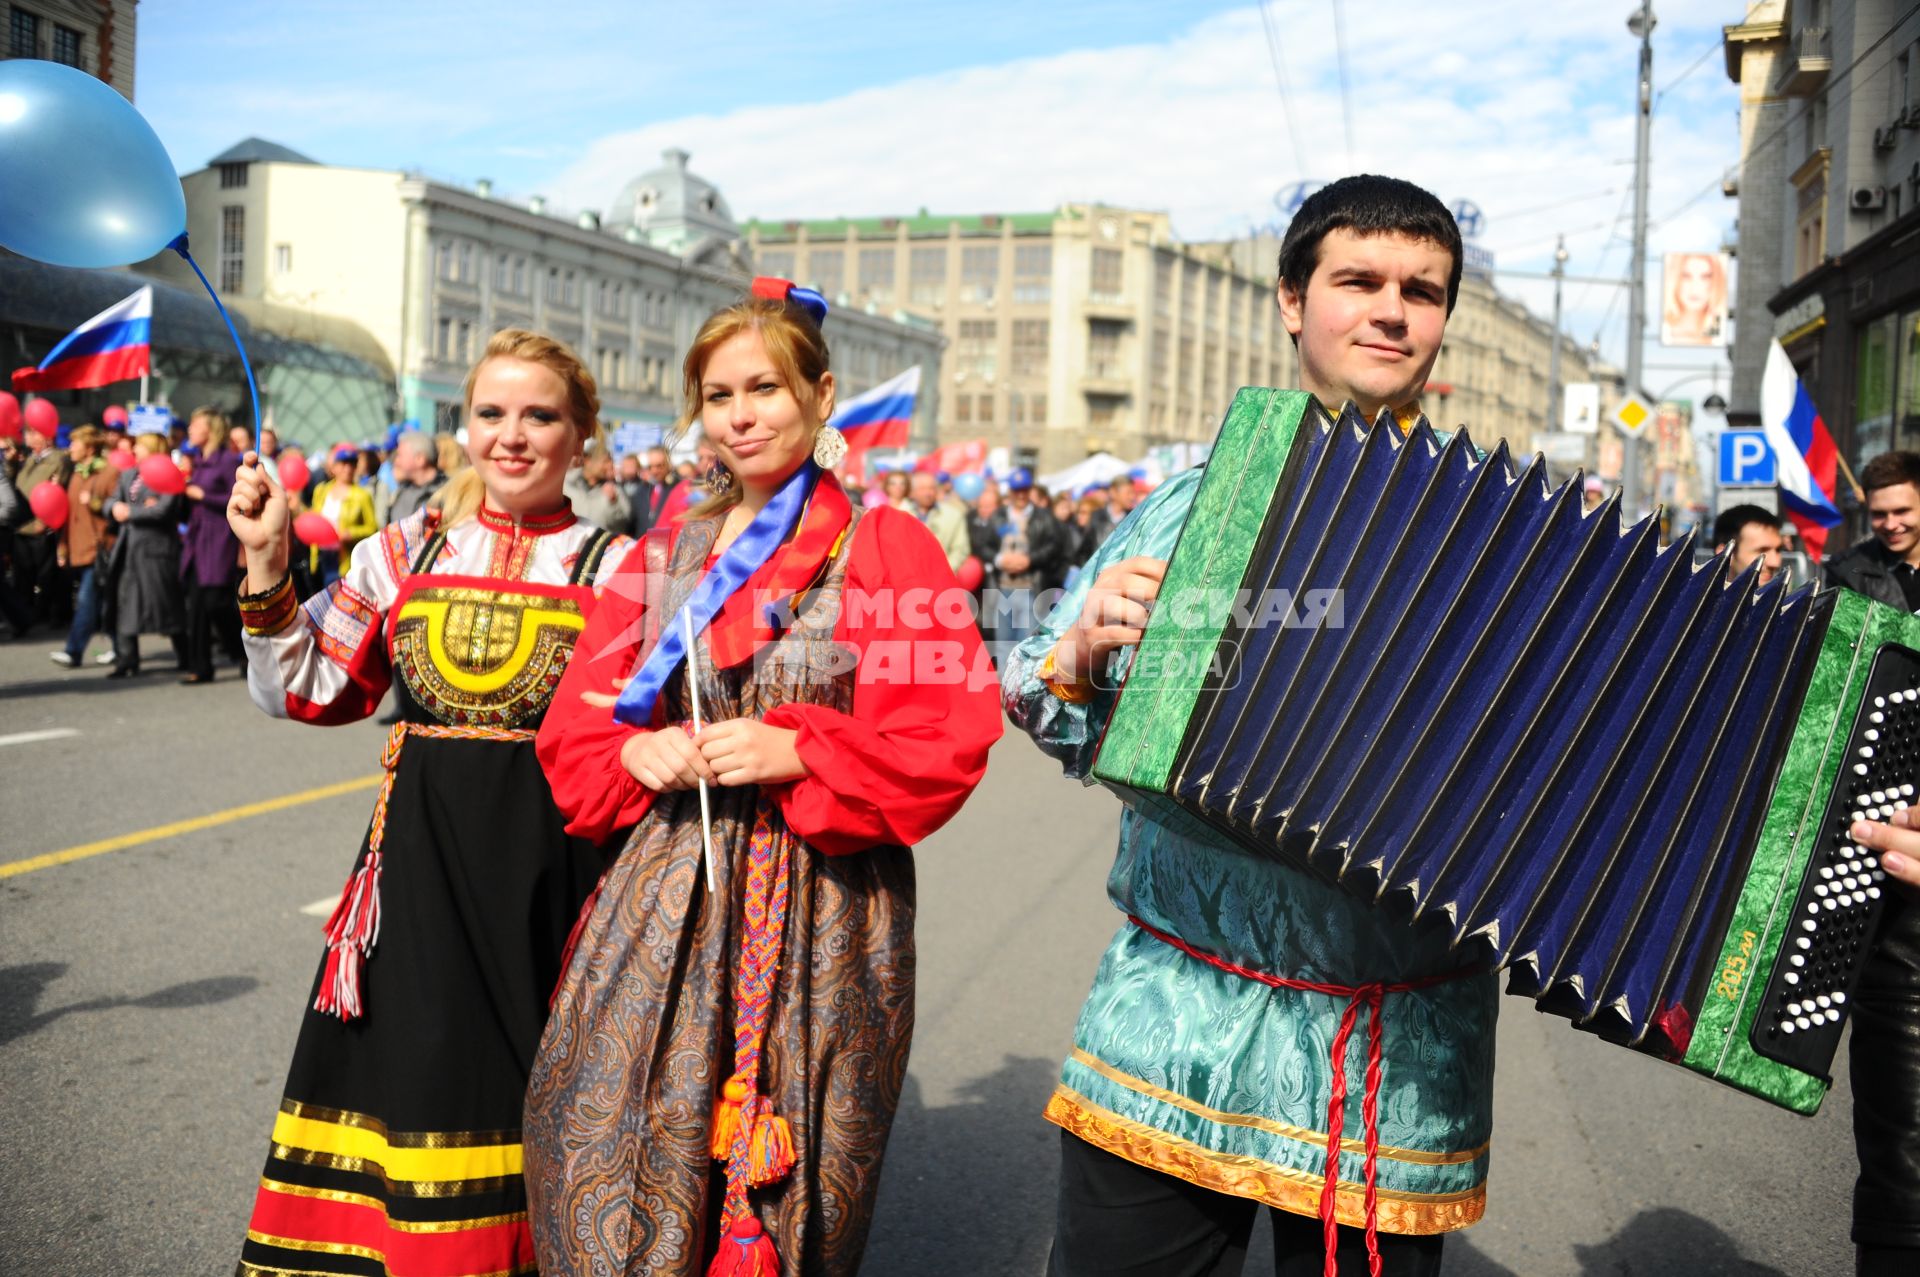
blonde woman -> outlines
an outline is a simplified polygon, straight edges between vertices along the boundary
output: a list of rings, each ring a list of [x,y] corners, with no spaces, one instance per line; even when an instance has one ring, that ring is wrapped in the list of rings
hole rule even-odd
[[[570,925],[604,863],[592,841],[567,834],[535,755],[533,738],[604,580],[632,543],[578,522],[561,491],[568,468],[594,433],[599,405],[593,377],[566,346],[526,330],[498,332],[465,380],[469,467],[450,482],[443,511],[421,510],[360,545],[347,574],[301,608],[288,578],[288,501],[271,470],[249,458],[237,479],[228,517],[246,552],[243,610],[252,698],[267,714],[317,725],[350,722],[370,715],[391,686],[401,708],[384,753],[385,777],[349,883],[326,929],[326,949],[301,1029],[240,1265],[240,1273],[524,1274],[535,1271],[519,1162],[522,1096]]]
[[[891,509],[857,510],[832,472],[845,442],[828,426],[835,389],[819,324],[825,303],[782,280],[758,279],[752,297],[714,313],[700,329],[683,364],[687,411],[717,450],[709,498],[648,540],[606,594],[542,728],[538,749],[573,831],[598,839],[634,827],[583,922],[529,1087],[526,1131],[527,1178],[542,1272],[549,1277],[613,1274],[853,1274],[860,1262],[907,1057],[913,1014],[913,864],[909,848],[952,817],[980,779],[1001,725],[989,665],[944,552],[916,518]]]

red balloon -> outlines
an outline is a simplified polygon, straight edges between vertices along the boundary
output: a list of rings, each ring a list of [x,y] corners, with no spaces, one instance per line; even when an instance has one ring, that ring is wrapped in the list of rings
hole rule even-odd
[[[129,416],[126,410],[117,404],[105,409],[102,415],[103,423],[108,426],[116,426],[125,427],[129,421]]]
[[[297,453],[288,452],[281,455],[277,463],[277,469],[280,482],[283,488],[290,492],[303,492],[311,478],[311,471],[303,457]]]
[[[955,573],[961,587],[969,591],[977,590],[982,584],[984,577],[983,565],[977,556],[969,555],[959,566]]]
[[[107,458],[108,462],[118,471],[124,472],[135,468],[139,462],[131,449],[123,447],[115,449],[108,453]]]
[[[56,531],[64,527],[68,520],[70,510],[67,491],[59,483],[49,480],[36,485],[29,495],[29,504],[35,516],[50,530]]]
[[[0,391],[0,437],[18,437],[21,432],[22,412],[19,402],[15,396],[8,392]]]
[[[137,464],[142,481],[152,490],[163,495],[175,495],[183,492],[186,486],[185,477],[170,457],[164,454],[154,454],[143,459]]]
[[[308,512],[297,516],[293,522],[293,534],[304,544],[322,549],[335,549],[342,543],[338,529],[320,513]]]
[[[26,426],[50,438],[55,434],[59,424],[58,411],[50,401],[45,399],[32,399],[24,406],[23,417]]]

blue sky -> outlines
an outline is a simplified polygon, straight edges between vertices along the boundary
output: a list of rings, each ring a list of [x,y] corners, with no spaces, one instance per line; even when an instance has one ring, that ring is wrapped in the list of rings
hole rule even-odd
[[[341,165],[417,168],[454,182],[491,177],[500,193],[547,195],[559,207],[604,209],[627,178],[654,165],[665,145],[685,146],[742,217],[1046,209],[1068,198],[1167,209],[1185,237],[1225,236],[1273,219],[1272,193],[1289,182],[1361,169],[1399,173],[1486,211],[1485,243],[1508,268],[1545,269],[1556,232],[1567,232],[1571,274],[1621,275],[1631,170],[1635,44],[1624,28],[1633,3],[1543,3],[1539,0],[1344,0],[1347,96],[1343,103],[1333,0],[1269,0],[1264,17],[1252,4],[1069,0],[1046,3],[817,3],[812,6],[409,2],[264,5],[217,0],[149,0],[141,5],[138,101],[184,172],[252,133]],[[1717,185],[1737,156],[1738,89],[1725,78],[1719,27],[1740,15],[1723,0],[1660,0],[1655,85],[1668,86],[1656,113],[1652,194],[1654,272],[1661,249],[1718,247],[1735,215]],[[1619,359],[1626,341],[1622,289],[1569,286],[1567,330]],[[1508,276],[1500,287],[1546,313],[1548,286]],[[1648,363],[1706,366],[1651,346]],[[1650,390],[1686,374],[1650,370]],[[1283,103],[1269,27],[1287,80]]]

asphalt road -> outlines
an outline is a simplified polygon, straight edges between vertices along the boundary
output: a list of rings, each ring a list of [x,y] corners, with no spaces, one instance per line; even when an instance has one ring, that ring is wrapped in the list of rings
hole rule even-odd
[[[320,915],[344,879],[373,799],[369,787],[0,878],[0,1275],[170,1277],[232,1271],[301,1008],[319,952]],[[1094,965],[1117,920],[1101,890],[1118,819],[1113,798],[1068,782],[1022,738],[999,746],[985,784],[958,819],[920,849],[919,1025],[865,1271],[885,1275],[1041,1274],[1050,1235],[1058,1133],[1038,1118]],[[1844,1082],[1815,1119],[1801,1119],[1580,1034],[1511,1000],[1504,1003],[1489,1218],[1447,1244],[1450,1277],[1599,1275],[1832,1274],[1852,1271],[1847,1234],[1852,1158]],[[158,671],[128,685],[51,666],[45,642],[0,647],[0,865],[374,775],[383,732],[372,723],[320,731],[271,721],[253,710],[232,671],[210,688],[182,688]],[[1267,1264],[1258,1238],[1249,1273]],[[72,734],[10,744],[38,731]]]

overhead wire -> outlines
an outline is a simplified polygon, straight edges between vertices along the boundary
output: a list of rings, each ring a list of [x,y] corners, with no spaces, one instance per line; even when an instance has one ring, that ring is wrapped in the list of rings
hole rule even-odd
[[[1341,95],[1348,171],[1354,171],[1354,131],[1352,105],[1348,71],[1348,59],[1345,39],[1342,0],[1331,0],[1337,59],[1338,77]]]
[[[1258,4],[1278,90],[1294,156],[1297,174],[1303,179],[1308,176],[1298,122],[1293,108],[1286,70],[1274,23],[1265,0],[1261,0]]]
[[[1697,58],[1683,71],[1671,79],[1655,93],[1653,105],[1657,107],[1661,99],[1676,86],[1685,80],[1714,54],[1724,47],[1724,40],[1716,40],[1705,47]]]

